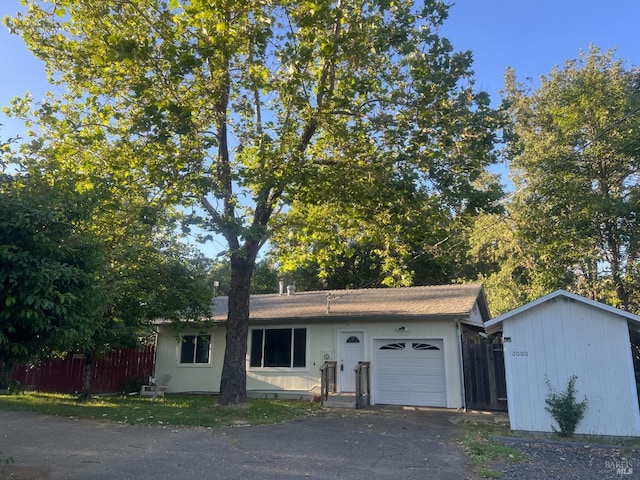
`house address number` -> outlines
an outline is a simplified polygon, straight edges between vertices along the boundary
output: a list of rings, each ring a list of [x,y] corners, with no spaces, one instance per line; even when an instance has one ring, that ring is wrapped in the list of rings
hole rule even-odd
[[[512,354],[513,357],[528,357],[528,351],[513,351]]]

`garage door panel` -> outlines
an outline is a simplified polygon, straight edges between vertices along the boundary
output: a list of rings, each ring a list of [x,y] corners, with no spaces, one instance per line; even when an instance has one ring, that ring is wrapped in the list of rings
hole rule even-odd
[[[391,372],[380,374],[376,377],[380,380],[382,380],[381,385],[387,386],[392,385],[395,387],[398,386],[406,386],[407,382],[411,380],[411,377],[405,372]]]
[[[442,350],[422,350],[412,349],[406,351],[414,357],[424,358],[437,359],[441,359]]]
[[[420,378],[426,378],[431,377],[436,378],[440,380],[442,379],[442,369],[430,369],[422,372],[415,372],[411,375],[417,380],[414,381],[420,381]]]
[[[376,403],[424,406],[446,406],[446,394],[444,374],[444,359],[442,345],[442,340],[407,340],[403,341],[376,341],[375,345],[376,349],[375,361],[376,375]]]
[[[406,371],[407,368],[409,368],[410,364],[409,360],[406,358],[395,358],[387,356],[382,356],[377,359],[381,361],[384,366],[385,370],[399,370]]]
[[[443,402],[440,394],[436,393],[432,393],[424,395],[420,394],[413,393],[409,396],[407,405],[417,406],[434,407],[446,407],[446,402]]]
[[[439,389],[437,388],[443,389],[442,380],[440,376],[423,376],[418,378],[414,377],[408,377],[407,380],[412,380],[412,389],[424,387],[434,389]]]
[[[408,363],[406,367],[411,374],[432,374],[439,375],[443,372],[444,368],[443,362],[435,362],[431,360],[427,359],[415,359]]]

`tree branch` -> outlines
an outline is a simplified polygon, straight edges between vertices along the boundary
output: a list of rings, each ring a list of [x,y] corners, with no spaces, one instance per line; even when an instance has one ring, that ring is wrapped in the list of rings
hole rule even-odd
[[[318,123],[318,114],[324,108],[325,100],[332,96],[335,86],[335,56],[337,52],[333,51],[334,56],[327,59],[324,64],[318,85],[318,92],[316,96],[316,107],[304,130],[298,145],[298,151],[301,153],[305,151],[317,129]],[[336,8],[337,12],[333,28],[333,38],[334,46],[336,46],[341,32],[341,15],[342,1],[339,0]]]

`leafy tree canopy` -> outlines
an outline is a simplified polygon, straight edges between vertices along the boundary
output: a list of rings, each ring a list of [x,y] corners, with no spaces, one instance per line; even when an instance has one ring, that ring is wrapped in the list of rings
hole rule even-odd
[[[58,160],[58,168],[105,176],[114,184],[126,183],[146,190],[160,203],[199,203],[204,211],[203,227],[226,238],[231,267],[226,347],[219,401],[223,404],[241,402],[246,398],[246,357],[250,280],[258,253],[286,212],[324,203],[375,205],[378,199],[385,199],[382,210],[420,190],[417,200],[442,198],[457,211],[473,206],[476,192],[472,182],[493,158],[490,150],[496,124],[486,94],[473,91],[470,52],[455,53],[449,41],[437,35],[449,9],[444,2],[320,0],[210,0],[120,0],[28,1],[28,13],[5,22],[46,65],[52,82],[61,87],[62,95],[50,96],[34,108],[24,99],[13,102],[12,113],[37,121],[34,144]]]
[[[474,179],[466,187],[470,193],[447,204],[437,190],[428,189],[419,183],[405,183],[401,192],[394,199],[380,198],[364,202],[334,202],[303,206],[295,202],[271,240],[273,254],[278,259],[281,272],[294,279],[303,270],[318,278],[317,286],[321,288],[346,288],[440,284],[462,279],[475,279],[477,272],[467,270],[468,229],[479,212],[495,204],[502,194],[498,178],[480,170],[473,173]]]
[[[517,191],[507,207],[508,215],[502,222],[508,229],[488,227],[482,229],[484,240],[477,236],[476,248],[489,248],[500,260],[495,266],[493,278],[503,285],[517,285],[526,296],[544,294],[558,288],[566,288],[625,309],[639,311],[638,280],[640,225],[637,214],[640,206],[640,188],[638,182],[640,167],[640,76],[637,68],[629,68],[610,51],[603,52],[594,47],[542,78],[537,90],[518,82],[512,69],[507,71],[504,106],[510,118],[509,133],[504,153],[511,166],[511,174]]]
[[[98,175],[90,176],[61,173],[49,168],[58,159],[54,156],[39,158],[40,151],[28,148],[24,156],[6,149],[12,164],[12,173],[3,175],[0,190],[2,197],[2,259],[0,273],[3,282],[2,295],[4,326],[0,339],[3,349],[1,359],[7,364],[18,361],[35,363],[52,355],[75,351],[94,357],[117,347],[134,347],[151,334],[151,321],[160,318],[172,320],[178,328],[187,319],[202,319],[209,316],[212,296],[208,273],[208,262],[197,256],[174,238],[174,225],[169,218],[162,218],[154,206],[125,188],[120,192]]]
[[[20,187],[18,178],[5,177],[0,185],[0,302],[0,360],[8,366],[18,361],[26,362],[36,358],[46,358],[54,353],[72,350],[81,345],[88,347],[94,343],[93,334],[100,322],[104,311],[104,298],[100,280],[107,266],[99,240],[90,234],[78,232],[73,224],[84,214],[80,203],[62,199],[51,190],[27,191]]]

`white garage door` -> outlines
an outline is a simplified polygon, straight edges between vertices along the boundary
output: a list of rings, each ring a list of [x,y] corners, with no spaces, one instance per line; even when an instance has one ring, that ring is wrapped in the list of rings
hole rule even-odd
[[[443,340],[404,340],[376,340],[374,344],[375,352],[375,404],[383,404],[446,407],[446,399]]]

